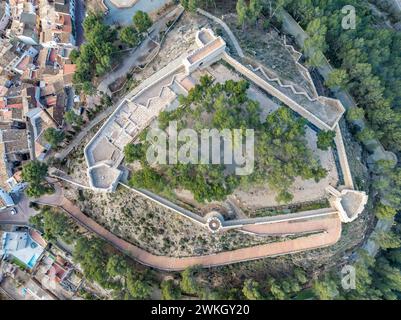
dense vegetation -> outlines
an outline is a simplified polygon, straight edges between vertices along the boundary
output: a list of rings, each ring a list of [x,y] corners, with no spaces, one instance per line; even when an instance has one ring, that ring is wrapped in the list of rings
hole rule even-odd
[[[50,208],[45,208],[38,214],[29,218],[29,223],[37,229],[43,232],[45,239],[49,241],[54,241],[58,238],[62,239],[68,243],[72,243],[75,238],[74,224],[63,213],[49,209]]]
[[[103,15],[91,12],[88,14],[83,23],[86,42],[80,46],[79,50],[73,50],[70,55],[70,59],[77,65],[77,70],[74,75],[73,80],[75,86],[80,90],[88,94],[93,91],[93,80],[97,77],[105,75],[112,67],[114,62],[119,55],[121,46],[118,46],[118,40],[122,43],[127,45],[132,48],[140,44],[143,38],[142,34],[148,30],[153,23],[147,13],[138,10],[133,17],[133,24],[120,29],[118,33],[116,28],[106,25],[103,21]]]
[[[401,34],[392,29],[383,26],[378,18],[372,15],[368,1],[325,1],[324,6],[320,1],[303,0],[289,3],[285,6],[312,37],[310,45],[321,50],[326,54],[337,69],[332,73],[327,81],[329,86],[337,86],[347,89],[353,96],[360,107],[348,111],[347,118],[351,122],[365,117],[369,126],[361,130],[354,126],[357,138],[367,145],[372,139],[378,138],[389,149],[398,154],[401,149],[401,113],[400,108],[401,62]],[[346,292],[339,291],[338,297],[352,298],[397,299],[401,288],[401,266],[398,259],[401,244],[398,220],[394,232],[375,232],[371,238],[384,250],[376,260],[363,253],[357,264],[357,289]],[[373,192],[377,192],[375,211],[376,217],[383,220],[393,218],[401,207],[401,168],[391,161],[380,160],[371,168],[373,172]],[[355,6],[357,19],[355,30],[342,30],[340,22],[343,16],[340,9],[345,5]],[[333,287],[334,279],[322,279],[322,288]],[[335,296],[324,294],[321,296],[329,298]],[[320,31],[315,29],[320,24]],[[318,40],[316,34],[320,34]]]
[[[302,1],[291,2],[286,6],[297,20],[305,27],[307,32],[312,35],[309,45],[320,48],[327,55],[338,70],[329,82],[342,86],[348,89],[364,110],[366,118],[369,122],[376,138],[380,139],[387,147],[395,151],[401,151],[401,119],[400,102],[401,94],[399,88],[401,84],[401,34],[390,28],[379,28],[377,19],[372,14],[367,1],[325,1],[324,6],[320,1],[300,0]],[[356,9],[357,22],[355,30],[343,30],[340,23],[343,16],[340,9],[346,5],[353,5]]]
[[[53,187],[46,181],[47,171],[48,173],[48,168],[46,164],[37,160],[29,162],[23,166],[22,171],[22,179],[29,184],[29,185],[25,192],[30,197],[36,198],[41,196],[46,193],[50,193],[53,191]]]
[[[47,128],[44,133],[44,137],[46,141],[50,144],[52,148],[56,148],[64,139],[65,136],[63,131],[59,130],[56,129],[51,127],[52,128]]]
[[[96,77],[101,76],[111,69],[113,55],[116,51],[116,48],[114,44],[117,38],[117,32],[112,28],[103,23],[103,16],[100,14],[89,13],[83,23],[84,31],[86,42],[82,45],[80,47],[79,51],[74,51],[73,56],[73,60],[77,66],[77,70],[74,75],[73,80],[75,85],[81,90],[87,93],[92,92],[92,80]]]
[[[207,272],[196,266],[185,269],[181,274],[180,288],[182,293],[187,295],[194,296],[201,299],[240,299],[259,300],[263,299],[272,300],[281,300],[295,298],[298,292],[310,282],[307,277],[306,272],[301,268],[295,267],[292,272],[281,279],[271,277],[262,283],[251,278],[246,278],[242,283],[242,287],[234,287],[228,283],[217,288],[210,285],[204,278]]]
[[[152,21],[147,13],[142,11],[137,11],[132,18],[133,21],[133,25],[126,26],[119,31],[119,37],[121,41],[131,47],[137,46],[141,42],[143,38],[143,34],[151,27]]]
[[[51,242],[55,242],[59,239],[73,245],[74,249],[73,254],[73,260],[81,266],[85,276],[88,280],[95,281],[104,288],[112,290],[113,299],[147,299],[153,290],[152,287],[153,279],[147,272],[139,271],[133,263],[120,253],[95,236],[82,233],[74,222],[63,213],[53,209],[45,208],[38,214],[30,218],[30,224],[39,230],[43,232],[45,239]]]
[[[142,170],[134,172],[130,181],[131,185],[160,192],[167,186],[188,189],[194,194],[196,200],[202,202],[206,200],[222,200],[241,184],[246,185],[267,182],[271,188],[277,192],[277,201],[288,202],[292,199],[292,194],[288,190],[297,176],[307,179],[313,179],[317,181],[326,176],[326,172],[313,157],[312,152],[307,148],[305,138],[305,120],[294,115],[289,108],[281,108],[270,114],[261,123],[259,104],[247,97],[247,91],[249,84],[244,80],[237,82],[229,80],[224,83],[214,83],[210,77],[201,77],[201,83],[192,88],[187,97],[183,96],[178,97],[181,105],[177,110],[169,112],[162,112],[159,116],[159,127],[164,130],[171,121],[177,121],[178,129],[190,126],[200,134],[201,130],[206,128],[227,129],[247,129],[251,128],[255,130],[255,169],[250,175],[240,176],[228,173],[226,165],[194,164],[160,165],[157,169],[150,167],[145,158],[149,143],[143,139],[141,144],[126,146],[125,151],[126,159],[129,163],[136,159],[141,160]],[[179,143],[178,149],[185,143]]]

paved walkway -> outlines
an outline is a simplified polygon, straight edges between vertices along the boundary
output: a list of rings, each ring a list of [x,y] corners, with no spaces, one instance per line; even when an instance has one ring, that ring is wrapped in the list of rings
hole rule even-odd
[[[197,12],[202,15],[203,15],[221,25],[222,27],[228,35],[238,55],[242,58],[245,56],[239,43],[235,36],[231,30],[224,21],[223,21],[215,16],[214,16],[206,11],[199,8],[198,7]]]
[[[309,235],[295,239],[244,248],[202,256],[188,257],[179,258],[164,256],[158,256],[150,253],[118,237],[81,212],[79,208],[63,196],[61,192],[57,192],[53,195],[41,197],[37,202],[42,204],[60,207],[76,221],[85,228],[93,232],[117,248],[142,264],[162,270],[176,271],[181,270],[194,265],[200,265],[204,267],[208,267],[224,265],[262,258],[294,253],[329,246],[337,242],[341,235],[341,223],[337,214],[327,216],[315,219],[311,219],[299,220],[295,222],[280,222],[272,224],[253,226],[248,226],[246,231],[256,230],[261,235],[265,234],[278,233],[284,234],[293,233],[298,233],[298,230],[309,233],[318,232],[314,234]],[[55,188],[61,190],[59,186]]]
[[[78,147],[82,140],[92,129],[102,121],[110,116],[114,110],[114,103],[113,105],[100,112],[100,113],[96,115],[96,117],[92,120],[90,122],[87,126],[83,127],[81,131],[75,136],[68,146],[58,153],[56,153],[55,157],[59,159],[63,159],[77,147]],[[120,103],[123,99],[121,99]]]
[[[131,7],[139,1],[140,0],[110,0],[111,3],[118,8],[127,8]]]

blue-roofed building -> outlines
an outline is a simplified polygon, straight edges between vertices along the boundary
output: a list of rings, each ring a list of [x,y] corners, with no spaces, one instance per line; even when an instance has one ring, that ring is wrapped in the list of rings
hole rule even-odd
[[[0,210],[10,207],[11,207],[15,205],[14,201],[10,195],[10,194],[5,191],[1,188],[0,189]]]
[[[7,259],[10,260],[15,259],[19,262],[23,264],[29,269],[33,269],[43,252],[46,245],[46,243],[40,236],[37,232],[32,229],[28,231],[8,232],[4,232],[1,238],[1,243],[0,256],[3,256],[3,259]]]

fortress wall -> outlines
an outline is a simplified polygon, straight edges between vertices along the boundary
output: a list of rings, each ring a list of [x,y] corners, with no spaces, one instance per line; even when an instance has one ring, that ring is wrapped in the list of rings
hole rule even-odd
[[[253,72],[234,59],[226,53],[222,54],[222,58],[243,75],[265,90],[270,94],[274,96],[290,107],[293,110],[312,123],[320,129],[325,130],[330,130],[334,128],[332,128],[321,120],[294,101],[280,91],[269,84]]]

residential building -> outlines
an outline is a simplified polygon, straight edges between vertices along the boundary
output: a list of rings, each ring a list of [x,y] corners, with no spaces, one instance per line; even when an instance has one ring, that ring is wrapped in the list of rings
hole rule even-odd
[[[7,181],[17,172],[21,170],[23,164],[30,159],[30,153],[27,132],[25,128],[25,123],[21,123],[21,126],[16,126],[14,122],[7,124],[3,124],[0,129],[0,187],[4,190],[11,190],[10,185]]]
[[[5,232],[2,234],[0,255],[2,255],[8,260],[16,260],[17,263],[21,263],[25,266],[30,269],[34,268],[38,260],[42,254],[47,243],[37,231],[33,229],[29,229],[25,231]]]
[[[40,35],[40,42],[43,47],[51,48],[64,47],[75,47],[75,39],[73,29],[75,13],[75,3],[71,5],[69,0],[57,0],[53,3],[45,2],[46,1],[41,2],[39,10],[40,12],[41,25],[42,31]],[[72,11],[74,14],[71,16]]]
[[[44,133],[47,129],[52,127],[57,129],[57,124],[54,120],[49,113],[49,111],[52,112],[51,108],[47,110],[40,108],[34,108],[28,112],[26,116],[28,121],[28,126],[31,137],[33,141],[32,145],[30,146],[32,155],[39,160],[43,160],[50,149],[50,145],[44,138]]]
[[[1,1],[0,4],[0,34],[5,32],[10,23],[11,19],[11,13],[10,6],[8,2],[9,1]]]
[[[16,38],[25,43],[31,45],[39,45],[39,37],[38,18],[36,14],[36,7],[34,1],[24,0],[26,1],[15,1],[15,5],[12,5],[11,11],[12,13],[12,23],[10,29],[7,30],[7,36],[11,38]]]
[[[1,188],[0,189],[0,210],[2,210],[11,207],[15,205],[13,198],[11,197],[9,193],[6,192],[6,191]],[[0,254],[1,256],[1,252]]]

